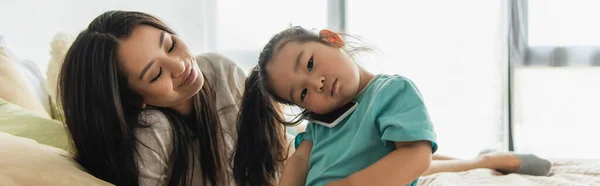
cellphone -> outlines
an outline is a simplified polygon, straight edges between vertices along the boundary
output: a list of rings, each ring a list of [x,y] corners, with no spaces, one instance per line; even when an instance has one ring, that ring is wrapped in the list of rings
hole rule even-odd
[[[358,104],[358,103],[353,101],[329,113],[325,114],[317,114],[312,112],[308,112],[304,114],[303,114],[302,118],[314,123],[325,126],[330,128],[334,127],[345,118],[351,114],[357,108]]]

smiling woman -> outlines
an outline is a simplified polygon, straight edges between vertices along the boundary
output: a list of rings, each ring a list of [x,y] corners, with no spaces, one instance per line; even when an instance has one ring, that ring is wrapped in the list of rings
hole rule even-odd
[[[217,62],[209,60],[196,61],[185,42],[161,21],[150,15],[141,12],[109,11],[95,18],[84,31],[79,34],[67,53],[59,76],[59,97],[65,117],[65,121],[75,149],[75,159],[92,174],[97,177],[117,185],[195,185],[199,184],[230,185],[227,170],[228,155],[233,139],[232,123],[229,119],[237,110],[236,98],[233,93],[246,76],[234,64],[222,58]],[[217,94],[200,68],[199,63],[211,76],[236,77],[223,80],[232,82],[224,85],[216,84],[216,91],[229,91]]]
[[[171,34],[151,26],[142,25],[132,31],[131,37],[122,40],[118,51],[124,73],[126,74],[129,86],[142,97],[146,104],[161,107],[169,107],[181,113],[185,114],[189,113],[191,108],[188,100],[199,91],[203,85],[204,80],[195,60],[191,55],[187,45],[183,42],[176,42],[180,39],[174,34]]]

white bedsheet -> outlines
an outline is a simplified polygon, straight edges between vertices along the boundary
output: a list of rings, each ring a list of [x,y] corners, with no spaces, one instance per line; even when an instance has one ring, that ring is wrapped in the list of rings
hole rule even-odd
[[[439,173],[421,178],[419,184],[429,186],[459,186],[482,185],[491,186],[508,185],[513,186],[536,185],[567,186],[585,185],[586,186],[600,186],[600,160],[552,160],[553,166],[551,171],[552,175],[547,177],[539,177],[515,174],[502,175],[501,173],[488,169],[477,169],[469,171],[456,173]]]

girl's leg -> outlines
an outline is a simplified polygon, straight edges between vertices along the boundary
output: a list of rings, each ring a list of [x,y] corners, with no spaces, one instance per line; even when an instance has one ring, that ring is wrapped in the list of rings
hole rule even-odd
[[[494,169],[502,172],[509,173],[516,172],[519,168],[520,162],[519,158],[512,154],[507,152],[492,152],[486,154],[480,155],[473,159],[465,160],[456,159],[451,157],[440,155],[434,155],[433,160],[429,169],[422,175],[425,176],[442,172],[461,172],[481,168],[485,168]]]
[[[435,160],[457,160],[457,158],[452,157],[443,155],[435,154],[434,153],[432,159]]]

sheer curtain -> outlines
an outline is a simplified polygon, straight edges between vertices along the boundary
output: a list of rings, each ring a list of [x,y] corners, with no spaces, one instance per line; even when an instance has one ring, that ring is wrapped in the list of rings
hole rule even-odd
[[[347,0],[347,33],[362,37],[378,49],[376,53],[364,56],[358,61],[373,73],[399,74],[412,79],[420,90],[429,109],[438,137],[439,153],[466,158],[473,157],[481,150],[487,148],[506,148],[507,115],[506,111],[507,99],[507,2],[500,0],[466,0],[446,1],[442,0],[424,1],[398,0],[394,1],[380,0],[365,1],[355,0]]]
[[[523,20],[526,32],[521,35],[529,42],[526,47],[527,53],[524,57],[523,62],[514,69],[514,100],[513,104],[515,144],[515,150],[526,152],[534,152],[543,156],[553,158],[599,158],[600,150],[593,147],[600,138],[599,132],[600,116],[598,112],[600,108],[600,87],[598,81],[600,77],[600,26],[598,22],[600,2],[592,0],[529,0],[521,10],[527,15]]]

